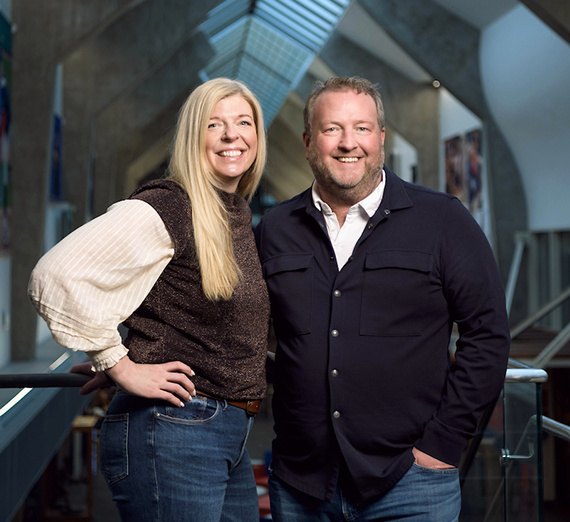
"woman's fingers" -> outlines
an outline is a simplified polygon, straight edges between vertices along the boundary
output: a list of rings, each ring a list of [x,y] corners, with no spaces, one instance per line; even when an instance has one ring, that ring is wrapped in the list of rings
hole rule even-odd
[[[193,383],[187,375],[177,372],[169,372],[166,378],[170,382],[176,384],[184,389],[184,390],[192,395],[195,395],[195,388]]]
[[[97,372],[91,380],[86,383],[78,390],[81,395],[87,395],[99,389],[109,387],[109,382],[104,372]],[[73,372],[76,373],[82,373],[80,372]]]
[[[131,394],[149,398],[165,400],[177,406],[184,406],[183,401],[188,401],[195,392],[195,388],[190,378],[194,373],[189,366],[178,361],[160,364],[136,364],[127,357],[123,357],[111,368],[106,371],[120,387]]]
[[[73,373],[82,374],[90,376],[94,376],[95,372],[92,371],[92,364],[89,362],[84,362],[86,363],[82,363],[72,366],[72,367],[69,371],[69,373]]]
[[[184,402],[190,402],[195,395],[195,390],[189,391],[184,386],[177,384],[173,383],[169,383],[162,389],[176,396]]]

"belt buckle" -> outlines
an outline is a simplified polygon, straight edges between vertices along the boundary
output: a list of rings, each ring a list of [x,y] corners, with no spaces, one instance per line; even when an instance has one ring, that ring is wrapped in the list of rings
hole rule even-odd
[[[252,417],[256,415],[257,413],[257,411],[251,411],[250,408],[255,401],[248,400],[246,404],[246,406],[245,410],[248,417]]]

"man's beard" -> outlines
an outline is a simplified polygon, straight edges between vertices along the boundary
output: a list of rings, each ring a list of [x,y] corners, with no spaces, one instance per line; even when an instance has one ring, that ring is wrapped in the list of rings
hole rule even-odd
[[[325,195],[332,197],[339,203],[351,206],[363,200],[378,186],[382,173],[384,154],[384,149],[382,149],[379,155],[378,162],[369,163],[365,163],[363,174],[358,179],[348,182],[344,182],[336,177],[334,173],[328,167],[319,157],[313,148],[309,145],[308,156],[308,160],[320,190]],[[326,201],[325,197],[321,193],[321,197]]]

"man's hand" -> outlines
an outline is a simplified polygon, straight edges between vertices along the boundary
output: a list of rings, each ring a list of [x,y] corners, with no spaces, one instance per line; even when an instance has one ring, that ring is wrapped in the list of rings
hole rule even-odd
[[[413,450],[413,454],[415,458],[415,462],[419,465],[427,468],[438,469],[453,469],[454,467],[429,455],[414,447]]]
[[[195,387],[190,379],[194,374],[190,367],[179,361],[160,364],[141,364],[135,363],[126,356],[118,361],[114,366],[106,370],[107,374],[124,390],[131,394],[147,398],[159,399],[167,401],[178,407],[183,407],[185,402],[190,401],[195,394]]]

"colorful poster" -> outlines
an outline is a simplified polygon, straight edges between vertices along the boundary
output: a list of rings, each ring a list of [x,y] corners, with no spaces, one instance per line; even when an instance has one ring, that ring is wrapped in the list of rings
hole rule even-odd
[[[482,132],[479,128],[470,132],[452,137],[444,142],[445,148],[445,178],[446,192],[455,196],[462,201],[472,214],[477,215],[483,206],[483,168],[484,164],[482,153]]]
[[[478,129],[468,133],[465,136],[465,146],[466,158],[465,162],[466,168],[467,195],[468,207],[473,214],[481,208],[482,204],[482,170],[483,166],[481,138],[481,130]]]
[[[51,167],[50,197],[51,201],[61,201],[63,197],[62,190],[62,166],[61,162],[62,146],[62,132],[61,119],[58,115],[54,115],[53,119],[53,123]]]

